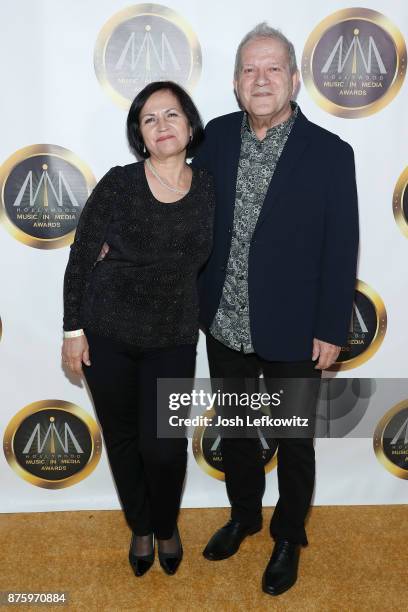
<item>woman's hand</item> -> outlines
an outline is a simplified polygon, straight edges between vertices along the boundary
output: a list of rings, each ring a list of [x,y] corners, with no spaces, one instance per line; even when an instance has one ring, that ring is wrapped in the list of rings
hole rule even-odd
[[[107,243],[105,241],[103,245],[95,263],[102,261],[106,256],[109,253],[110,247]]]
[[[78,375],[82,375],[82,362],[87,366],[91,365],[89,357],[89,346],[85,335],[72,338],[66,338],[63,340],[62,351],[62,360],[64,364],[66,364],[71,371]]]

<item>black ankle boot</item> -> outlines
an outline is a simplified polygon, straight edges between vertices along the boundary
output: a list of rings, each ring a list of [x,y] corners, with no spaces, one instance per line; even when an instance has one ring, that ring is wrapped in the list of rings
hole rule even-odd
[[[171,575],[175,574],[179,566],[183,556],[183,550],[181,541],[177,526],[176,526],[174,534],[175,534],[178,541],[178,550],[175,552],[162,552],[160,549],[160,540],[158,543],[158,551],[159,561],[161,566],[167,575]]]
[[[281,539],[276,542],[271,558],[265,570],[262,581],[262,588],[265,593],[272,595],[278,595],[285,592],[294,585],[297,579],[298,568],[300,548],[299,544],[293,543],[285,539]]]
[[[151,552],[145,555],[138,555],[133,552],[134,542],[135,534],[132,534],[132,536],[129,553],[129,561],[132,568],[135,574],[135,576],[140,577],[144,575],[150,568],[154,562],[154,537],[151,533]]]
[[[203,556],[207,559],[212,561],[217,560],[222,560],[230,557],[237,552],[243,540],[249,535],[253,535],[262,529],[262,518],[258,522],[250,525],[237,521],[231,520],[214,534],[203,551]]]

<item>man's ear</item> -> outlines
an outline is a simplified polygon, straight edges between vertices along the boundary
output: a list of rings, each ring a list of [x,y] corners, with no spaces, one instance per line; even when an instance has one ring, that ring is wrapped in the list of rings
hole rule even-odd
[[[300,81],[300,75],[299,70],[295,70],[297,71],[292,75],[292,97],[293,95],[294,97],[298,90]]]
[[[233,83],[233,88],[235,97],[238,104],[241,107],[239,98],[238,93],[238,83],[236,79],[234,79],[232,83]]]

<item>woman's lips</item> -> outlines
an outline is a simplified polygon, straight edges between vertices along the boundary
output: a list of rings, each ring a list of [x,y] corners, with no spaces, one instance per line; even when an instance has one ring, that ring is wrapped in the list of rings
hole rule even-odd
[[[170,138],[174,138],[174,136],[170,135],[166,135],[168,136],[165,136],[158,138],[156,142],[159,142],[170,139]]]

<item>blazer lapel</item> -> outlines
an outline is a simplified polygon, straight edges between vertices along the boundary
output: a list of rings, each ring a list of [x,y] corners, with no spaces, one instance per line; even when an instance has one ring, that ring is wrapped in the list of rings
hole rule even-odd
[[[299,110],[298,115],[283,150],[268,188],[262,208],[258,218],[254,233],[256,232],[273,210],[277,198],[290,179],[291,174],[296,167],[308,145],[308,140],[305,128],[307,124],[307,120]]]
[[[236,195],[236,185],[241,146],[241,128],[243,113],[239,113],[231,126],[229,131],[226,135],[227,142],[225,147],[224,166],[223,170],[225,195],[225,211],[227,218],[227,223],[232,226],[234,214]]]

